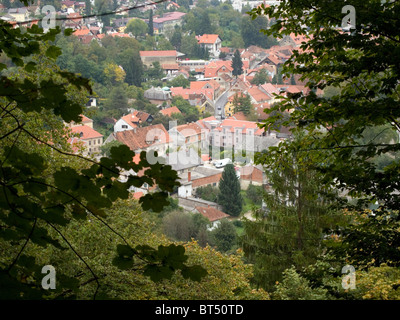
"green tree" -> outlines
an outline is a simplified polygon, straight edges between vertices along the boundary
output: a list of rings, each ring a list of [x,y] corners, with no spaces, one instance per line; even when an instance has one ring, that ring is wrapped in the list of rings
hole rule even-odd
[[[153,36],[154,32],[153,21],[153,11],[151,8],[149,15],[148,32],[149,35],[152,36]]]
[[[254,77],[251,81],[252,84],[259,85],[266,84],[264,83],[268,82],[268,75],[265,68],[264,70],[264,68],[259,71],[258,71]]]
[[[204,10],[200,17],[197,24],[196,33],[198,35],[209,34],[213,34],[214,32],[214,28],[212,24],[207,10]]]
[[[182,30],[179,28],[175,28],[171,38],[170,41],[170,43],[174,46],[177,51],[181,51],[182,35]]]
[[[283,280],[277,284],[273,296],[273,300],[327,300],[328,298],[327,290],[320,288],[312,288],[311,283],[297,272],[295,267],[291,267],[283,272]]]
[[[158,61],[154,61],[156,62],[153,62],[152,66],[146,69],[145,70],[144,72],[147,79],[159,80],[164,76],[163,71],[159,62]]]
[[[246,194],[247,198],[251,200],[251,202],[255,204],[256,205],[260,205],[262,204],[263,194],[263,190],[262,186],[257,186],[253,184],[250,184],[246,190]]]
[[[186,88],[190,86],[190,84],[189,80],[184,77],[183,75],[178,75],[180,76],[176,77],[175,78],[168,82],[168,85],[172,87],[181,87]]]
[[[89,0],[85,0],[85,15],[90,15],[91,13],[91,1]]]
[[[310,168],[314,158],[308,158],[291,150],[288,156],[284,157],[273,148],[265,152],[269,156],[265,158],[263,154],[257,156],[257,162],[261,162],[265,166],[267,179],[272,188],[269,192],[264,193],[265,210],[261,209],[255,212],[256,221],[245,221],[245,232],[242,238],[242,244],[246,255],[255,267],[254,283],[271,291],[274,287],[276,281],[282,281],[283,271],[293,266],[299,270],[316,262],[323,249],[323,240],[325,235],[333,232],[337,225],[342,225],[345,221],[335,201],[336,194],[335,190],[324,186],[322,175]],[[295,140],[303,140],[300,135]]]
[[[250,115],[252,109],[252,105],[250,96],[247,94],[243,95],[243,94],[236,93],[234,97],[232,103],[232,104],[234,107],[234,111],[235,113],[239,112],[243,112],[246,116]]]
[[[206,185],[208,186],[200,187],[196,188],[196,196],[200,197],[200,198],[208,201],[217,202],[219,193],[219,188],[211,185]]]
[[[236,244],[237,237],[236,230],[232,222],[226,219],[222,219],[216,228],[210,232],[210,237],[212,245],[216,246],[217,250],[223,252],[227,252],[233,248]]]
[[[125,82],[131,85],[137,86],[141,86],[144,71],[143,64],[140,57],[139,52],[133,49],[126,49],[119,55],[117,59],[120,64],[123,68],[126,74],[125,78]]]
[[[125,33],[129,33],[131,32],[135,37],[136,40],[139,36],[145,36],[146,32],[148,31],[148,27],[146,23],[140,19],[134,18],[129,21],[124,31]]]
[[[127,112],[128,105],[128,101],[125,90],[124,90],[123,86],[119,85],[121,86],[116,86],[111,90],[109,95],[104,105],[104,108],[109,111],[112,116],[116,118],[120,118],[123,114]]]
[[[112,142],[108,142],[108,143],[102,145],[100,148],[103,155],[109,157],[111,154],[111,148],[113,147],[117,147],[121,145],[123,145],[123,143],[122,143],[117,140],[113,140]]]
[[[271,36],[266,36],[264,33],[260,32],[268,27],[268,21],[266,17],[260,15],[253,19],[247,14],[243,16],[241,21],[240,32],[246,48],[252,45],[255,45],[264,48],[269,48],[274,45],[277,45],[277,41]]]
[[[378,142],[373,139],[359,143],[366,127],[388,126],[396,134],[400,133],[399,84],[400,73],[397,61],[399,57],[399,45],[398,36],[394,30],[386,27],[389,20],[398,23],[399,2],[367,1],[357,0],[351,3],[357,10],[357,19],[355,28],[345,31],[340,28],[343,17],[342,10],[342,3],[326,1],[313,2],[313,10],[309,11],[308,4],[296,2],[292,5],[281,4],[272,8],[254,9],[251,16],[256,17],[262,13],[277,21],[264,32],[280,39],[293,32],[306,38],[301,47],[301,54],[295,55],[284,64],[284,74],[299,74],[311,91],[308,95],[301,93],[280,101],[271,111],[293,111],[285,124],[290,124],[308,133],[301,142],[297,141],[295,146],[286,145],[279,148],[283,155],[290,146],[303,154],[314,153],[313,167],[323,174],[325,184],[333,183],[351,197],[353,201],[343,205],[363,216],[365,209],[373,210],[364,224],[377,232],[364,233],[361,228],[359,234],[364,234],[364,243],[376,243],[375,239],[381,239],[388,230],[382,231],[381,220],[384,216],[389,226],[395,227],[397,220],[397,212],[400,205],[400,199],[397,194],[400,171],[398,157],[380,167],[372,159],[379,155],[390,155],[400,150],[399,142]],[[373,256],[378,255],[380,264],[384,260],[393,261],[390,249],[386,258],[373,249],[367,252],[370,261],[379,261]],[[341,90],[332,96],[317,95],[318,90],[323,90],[332,86]],[[265,129],[272,128],[277,120],[278,116],[273,116],[265,122]],[[395,236],[391,241],[397,244],[398,238],[394,229],[389,231]],[[350,256],[355,254],[355,250],[346,251],[346,247],[343,242],[343,248]],[[307,10],[310,14],[298,14]],[[389,60],[386,52],[391,52]],[[317,54],[309,55],[309,51]]]
[[[232,64],[233,72],[232,70],[232,75],[236,76],[236,78],[243,73],[243,64],[239,51],[236,49],[233,56],[231,66]]]
[[[191,33],[193,34],[183,36],[181,42],[181,49],[182,53],[185,53],[188,57],[193,58],[200,58],[202,53],[200,51],[200,47],[194,33]]]
[[[243,200],[240,193],[240,183],[237,177],[235,169],[233,164],[229,164],[224,167],[221,179],[219,185],[219,189],[220,193],[218,198],[218,202],[222,207],[224,212],[233,216],[238,216],[241,212],[242,208]]]

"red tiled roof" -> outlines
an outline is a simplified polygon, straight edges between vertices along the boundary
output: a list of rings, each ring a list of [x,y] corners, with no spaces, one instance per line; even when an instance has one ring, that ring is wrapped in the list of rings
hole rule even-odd
[[[213,207],[201,207],[197,206],[196,209],[196,210],[209,220],[211,222],[219,220],[225,218],[229,217],[229,215]]]
[[[114,133],[114,137],[119,141],[125,144],[132,150],[143,149],[158,144],[169,143],[170,140],[169,135],[165,128],[162,124],[158,124],[145,127],[139,127],[131,130],[127,130]]]
[[[179,65],[176,63],[174,64],[162,64],[162,69],[167,70],[177,70],[179,69]]]
[[[258,87],[254,86],[253,87],[248,89],[248,93],[252,98],[256,100],[256,102],[261,103],[267,101],[271,99],[271,97],[259,89]]]
[[[145,122],[150,115],[148,113],[141,111],[136,110],[130,114],[127,115],[120,118],[123,120],[127,123],[134,128],[137,127],[137,123]]]
[[[81,28],[83,29],[78,29],[73,32],[73,35],[77,36],[81,36],[90,34],[90,30],[86,27]]]
[[[196,135],[201,134],[202,129],[201,128],[198,124],[194,123],[187,123],[189,124],[185,124],[177,126],[176,125],[176,130],[178,131],[186,137],[196,134]]]
[[[216,34],[204,34],[198,38],[198,43],[210,44],[214,44],[217,40],[219,36]]]
[[[171,95],[174,96],[180,96],[184,99],[186,100],[190,98],[189,97],[190,89],[181,87],[172,87],[170,88],[171,92]]]
[[[219,61],[212,62],[207,65],[204,72],[205,73],[205,77],[209,78],[211,77],[215,77],[220,73],[228,73],[232,72],[233,69],[231,65],[231,61],[227,61],[217,60]]]
[[[133,198],[138,200],[139,199],[144,195],[143,192],[135,192],[135,194],[134,192],[132,196]]]
[[[83,123],[90,122],[94,121],[93,120],[89,118],[82,114],[80,115],[82,120],[80,121]]]
[[[80,139],[83,140],[103,137],[103,135],[98,132],[90,127],[85,125],[80,125],[82,126],[76,126],[69,129],[74,133],[76,133],[81,134],[81,135]]]
[[[163,115],[171,117],[170,116],[174,113],[181,113],[179,109],[175,106],[172,106],[172,107],[161,110],[160,111]]]
[[[247,133],[245,132],[249,129],[254,129],[254,134],[257,135],[263,135],[261,134],[265,131],[264,130],[259,128],[256,122],[250,121],[237,120],[229,118],[228,119],[224,119],[220,125],[217,129],[219,129],[219,131],[222,131],[224,127],[228,129],[229,131],[233,132],[238,128],[242,130],[242,133]]]
[[[161,50],[159,51],[140,51],[140,56],[143,57],[149,57],[166,56],[172,56],[176,57],[177,55],[177,51],[175,50]]]
[[[181,19],[186,13],[176,11],[174,12],[165,13],[163,17],[161,18],[155,18],[153,19],[153,23],[163,23],[167,21],[171,21]]]

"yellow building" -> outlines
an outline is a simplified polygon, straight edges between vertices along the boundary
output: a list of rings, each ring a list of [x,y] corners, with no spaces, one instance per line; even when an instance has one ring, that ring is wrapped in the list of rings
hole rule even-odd
[[[224,108],[225,113],[225,117],[229,117],[233,115],[234,113],[234,106],[231,101],[228,101]]]

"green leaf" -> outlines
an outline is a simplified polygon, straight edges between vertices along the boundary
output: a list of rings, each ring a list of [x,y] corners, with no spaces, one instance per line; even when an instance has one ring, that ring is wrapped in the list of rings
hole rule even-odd
[[[133,258],[122,258],[121,256],[117,256],[112,260],[112,264],[122,270],[127,270],[133,267],[133,262],[134,264]]]
[[[193,265],[195,266],[191,266],[182,268],[182,276],[186,279],[191,279],[191,280],[199,282],[204,277],[208,275],[208,272],[202,267],[198,265]]]
[[[154,282],[158,282],[164,279],[171,279],[174,273],[174,271],[170,269],[171,268],[165,266],[151,265],[147,265],[144,269],[144,273],[142,273],[146,276],[149,276],[152,281]]]
[[[35,70],[36,70],[36,63],[31,61],[27,63],[24,68],[27,72],[31,72]]]
[[[169,205],[168,196],[169,195],[165,192],[158,192],[150,194],[150,192],[139,199],[139,203],[141,203],[143,210],[152,210],[155,212],[161,212],[163,208]]]
[[[64,31],[64,35],[67,36],[69,36],[73,34],[74,30],[71,28],[66,28]]]
[[[51,58],[55,59],[62,54],[62,52],[60,48],[56,46],[52,45],[51,46],[50,45],[46,51],[46,56],[50,57]]]
[[[131,257],[137,253],[137,251],[128,245],[124,245],[118,244],[117,247],[117,252],[119,256],[126,257]]]

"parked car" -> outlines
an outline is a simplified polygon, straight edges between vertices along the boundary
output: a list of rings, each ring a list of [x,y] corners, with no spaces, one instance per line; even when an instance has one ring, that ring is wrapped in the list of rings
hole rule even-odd
[[[214,162],[214,166],[217,168],[221,168],[228,164],[232,163],[231,159],[229,158],[224,158],[226,159],[217,160]]]

